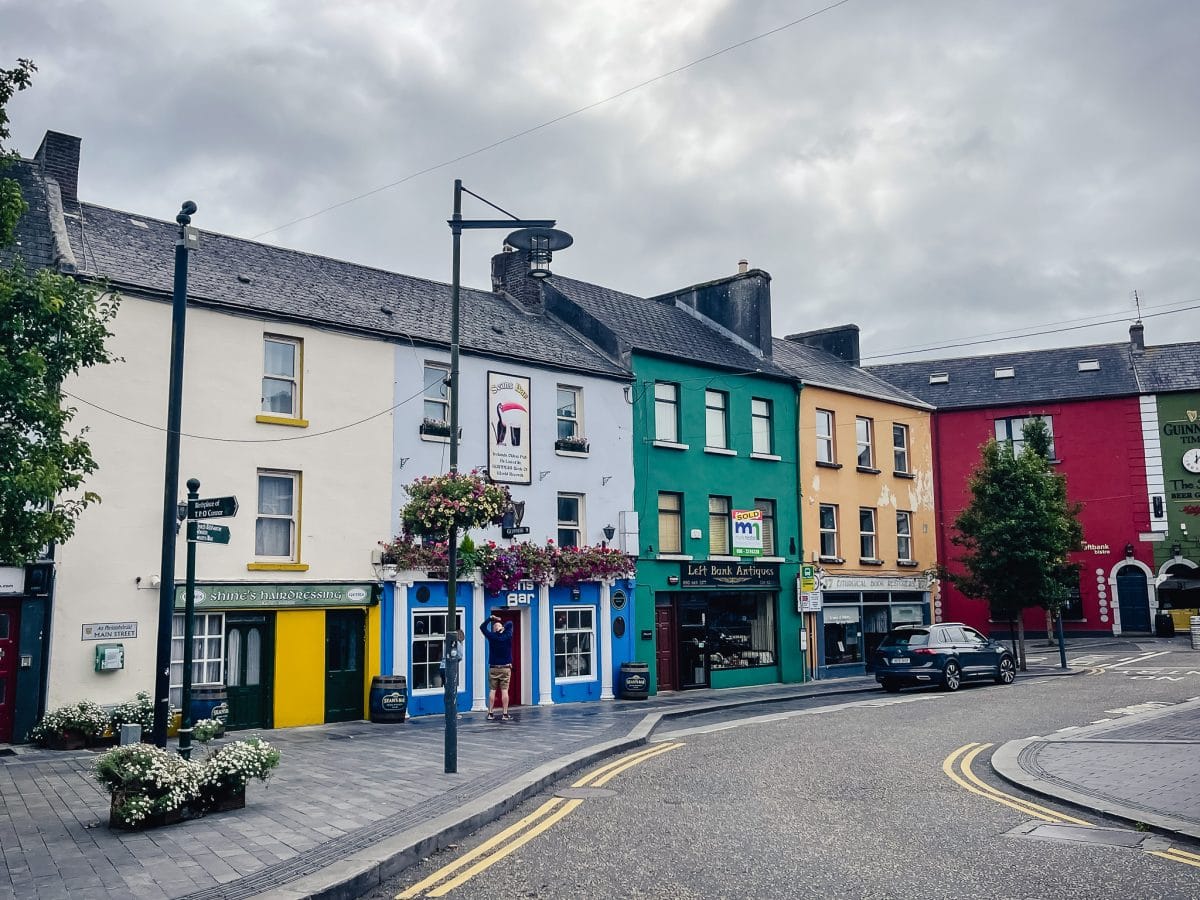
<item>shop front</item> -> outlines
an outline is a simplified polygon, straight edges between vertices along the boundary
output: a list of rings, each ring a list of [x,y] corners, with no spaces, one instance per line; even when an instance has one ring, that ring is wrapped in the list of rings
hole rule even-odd
[[[488,707],[487,646],[479,625],[494,614],[513,629],[513,666],[509,690],[510,706],[540,705],[613,699],[614,672],[633,656],[632,623],[634,583],[630,580],[584,582],[573,586],[548,586],[523,581],[515,590],[488,593],[481,584],[461,580],[457,589],[456,625],[464,634],[458,697],[458,709],[480,711]],[[407,676],[410,715],[442,714],[445,710],[445,639],[448,618],[447,583],[422,579],[423,572],[407,572],[385,586],[382,615],[383,636],[382,649],[384,674]]]
[[[779,640],[778,606],[780,590],[780,565],[775,563],[681,562],[678,591],[656,591],[655,612],[657,647],[657,687],[659,691],[733,687],[779,682],[781,678],[777,648]]]
[[[223,689],[230,729],[286,727],[363,719],[372,675],[377,674],[379,659],[379,607],[371,584],[204,584],[196,584],[193,648],[193,688]],[[184,587],[177,587],[172,646],[171,697],[173,705],[181,705],[184,644]]]
[[[863,674],[870,671],[872,655],[890,629],[903,625],[930,624],[930,601],[928,579],[924,576],[825,576],[821,579],[821,596],[820,627],[817,632],[821,677],[836,677]]]

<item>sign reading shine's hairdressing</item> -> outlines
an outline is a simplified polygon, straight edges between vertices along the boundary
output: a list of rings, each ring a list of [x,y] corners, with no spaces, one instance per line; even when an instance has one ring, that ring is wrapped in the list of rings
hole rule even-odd
[[[371,586],[364,584],[197,584],[195,591],[195,607],[197,611],[217,609],[341,607],[370,605],[372,598]],[[179,584],[175,594],[175,608],[184,608],[185,588]]]
[[[681,566],[680,587],[726,587],[778,589],[780,585],[780,568],[778,563],[736,562],[682,562]]]
[[[496,483],[530,484],[532,471],[531,454],[531,433],[530,378],[489,371],[487,393],[488,473],[490,479]]]
[[[763,555],[763,511],[757,508],[749,510],[732,510],[732,554],[741,557],[757,557]]]

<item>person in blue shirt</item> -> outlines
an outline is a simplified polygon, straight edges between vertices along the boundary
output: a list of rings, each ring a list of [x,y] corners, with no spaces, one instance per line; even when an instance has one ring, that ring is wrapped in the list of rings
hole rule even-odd
[[[480,631],[488,642],[489,664],[489,698],[487,720],[495,719],[496,698],[498,694],[502,710],[501,720],[511,720],[508,710],[509,706],[509,689],[512,667],[513,622],[504,623],[497,615],[492,615],[480,625]]]

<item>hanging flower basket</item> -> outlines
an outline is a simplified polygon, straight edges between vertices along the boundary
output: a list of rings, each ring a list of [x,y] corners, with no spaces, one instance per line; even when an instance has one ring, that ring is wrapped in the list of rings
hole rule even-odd
[[[468,474],[456,473],[418,478],[404,489],[410,498],[400,512],[405,532],[410,535],[447,535],[451,528],[465,530],[501,524],[512,498],[506,486],[492,484],[477,470]]]

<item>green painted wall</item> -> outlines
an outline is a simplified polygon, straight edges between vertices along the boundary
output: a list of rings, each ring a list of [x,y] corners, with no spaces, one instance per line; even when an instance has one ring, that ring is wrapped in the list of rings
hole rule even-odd
[[[1183,456],[1187,451],[1200,449],[1200,393],[1193,392],[1158,396],[1157,404],[1168,527],[1167,540],[1155,545],[1156,568],[1169,560],[1173,544],[1180,544],[1182,557],[1200,563],[1200,473],[1188,472],[1182,465]],[[1186,533],[1181,529],[1183,524],[1187,525]]]
[[[698,561],[708,559],[708,499],[710,495],[731,496],[733,509],[753,509],[756,498],[776,501],[776,555],[786,559],[780,567],[780,589],[775,613],[777,669],[759,670],[755,677],[738,673],[737,677],[794,682],[804,678],[803,655],[799,649],[801,616],[796,610],[796,578],[802,545],[798,512],[798,438],[797,417],[798,385],[760,375],[731,373],[697,364],[634,353],[632,363],[636,381],[633,387],[635,506],[639,514],[642,556],[638,559],[637,659],[649,664],[651,692],[657,691],[656,642],[642,639],[643,632],[655,633],[655,594],[678,591],[666,579],[680,574],[680,561],[656,560],[659,549],[657,501],[660,490],[683,493],[683,553]],[[654,385],[657,380],[679,385],[679,441],[689,446],[685,450],[654,447]],[[705,453],[705,389],[728,392],[728,444],[737,456]],[[772,405],[773,450],[779,461],[751,459],[751,398],[769,399]],[[713,686],[732,686],[731,673],[713,673]],[[699,539],[689,536],[693,529],[701,531]]]

